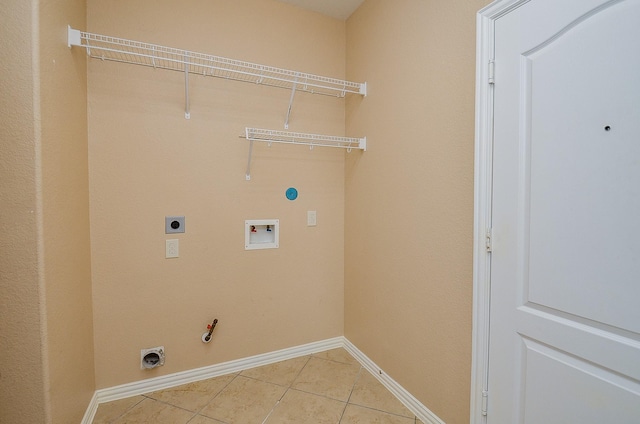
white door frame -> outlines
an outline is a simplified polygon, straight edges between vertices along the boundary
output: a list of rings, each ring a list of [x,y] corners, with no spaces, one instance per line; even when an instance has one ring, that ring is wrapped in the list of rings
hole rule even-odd
[[[494,21],[531,0],[496,0],[478,12],[476,22],[476,89],[474,203],[474,242],[473,265],[473,316],[472,339],[472,366],[471,385],[470,424],[483,424],[487,422],[486,412],[487,400],[489,348],[489,313],[491,262],[491,227],[492,217],[491,208],[492,188],[493,126],[494,92],[493,76],[494,42],[495,38],[494,29]]]

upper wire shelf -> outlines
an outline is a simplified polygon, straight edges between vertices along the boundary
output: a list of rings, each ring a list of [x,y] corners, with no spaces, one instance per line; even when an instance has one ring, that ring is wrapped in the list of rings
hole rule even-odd
[[[68,45],[86,48],[88,56],[99,59],[141,65],[151,67],[248,82],[330,96],[343,97],[349,92],[366,96],[367,88],[366,83],[353,82],[258,64],[168,47],[80,31],[68,27]]]

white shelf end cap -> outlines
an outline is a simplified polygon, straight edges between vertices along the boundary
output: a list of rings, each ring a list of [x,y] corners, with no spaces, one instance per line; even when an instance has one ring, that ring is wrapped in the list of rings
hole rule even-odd
[[[81,32],[78,30],[73,29],[69,24],[68,27],[68,47],[70,48],[73,46],[81,46]]]

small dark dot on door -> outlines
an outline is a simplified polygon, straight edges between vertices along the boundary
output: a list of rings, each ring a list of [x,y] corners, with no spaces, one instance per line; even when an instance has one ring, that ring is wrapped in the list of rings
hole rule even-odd
[[[607,125],[604,127],[605,132],[606,131],[611,131],[611,126]]]

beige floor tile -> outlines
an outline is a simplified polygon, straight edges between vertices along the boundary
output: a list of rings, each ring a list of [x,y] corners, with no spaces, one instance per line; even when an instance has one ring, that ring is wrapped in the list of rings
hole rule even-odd
[[[237,376],[229,385],[200,412],[199,414],[231,424],[261,423],[270,412],[285,392],[287,388],[273,384],[256,380],[241,376]]]
[[[343,363],[355,365],[359,365],[359,362],[344,349],[342,348],[337,348],[313,354],[313,356],[318,358],[330,360]]]
[[[308,355],[264,366],[242,371],[241,375],[244,376],[288,387],[292,383],[309,359]]]
[[[198,411],[206,405],[235,378],[234,374],[219,377],[196,382],[148,394],[148,397],[194,412]]]
[[[345,407],[344,403],[339,401],[320,396],[289,389],[283,398],[273,411],[264,424],[337,424]]]
[[[194,413],[151,399],[145,399],[129,410],[121,417],[114,422],[114,424],[139,424],[143,423],[164,424],[185,424],[189,422],[194,415]]]
[[[113,422],[131,408],[145,399],[145,396],[136,396],[106,403],[100,404],[98,408],[95,416],[92,422],[94,424],[109,424]]]
[[[358,375],[360,369],[360,365],[353,365],[311,357],[292,385],[292,388],[346,402],[352,389]]]
[[[256,368],[233,374],[117,401],[99,405],[93,424],[137,424],[142,423],[165,424],[265,424],[322,424],[326,423],[337,424],[423,424],[372,375],[367,371],[345,350],[340,348]]]
[[[356,383],[349,399],[349,403],[391,413],[396,415],[400,415],[413,418],[414,414],[410,411],[390,392],[372,375],[367,371],[363,369]]]
[[[189,424],[225,424],[221,421],[220,421],[200,415],[195,416],[192,420],[187,423]]]
[[[340,424],[414,424],[414,418],[403,417],[350,404],[348,405],[340,422]]]

